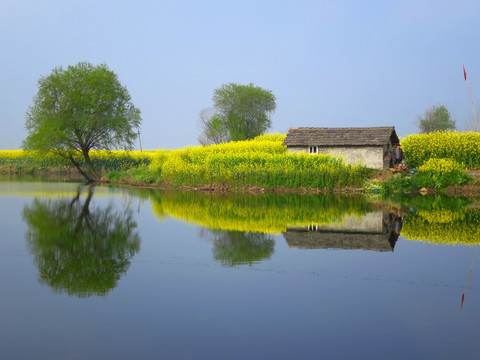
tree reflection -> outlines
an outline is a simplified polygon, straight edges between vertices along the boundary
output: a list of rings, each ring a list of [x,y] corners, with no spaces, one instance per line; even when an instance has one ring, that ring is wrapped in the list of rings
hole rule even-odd
[[[213,255],[216,260],[221,262],[225,266],[234,266],[242,264],[247,264],[251,265],[256,262],[262,261],[270,258],[274,252],[274,248],[275,242],[273,236],[268,234],[233,231],[216,230],[212,231],[214,246],[213,250]]]
[[[133,218],[131,210],[127,208],[122,211],[115,211],[111,203],[106,208],[96,207],[90,210],[90,205],[93,195],[93,187],[89,186],[87,198],[82,202],[80,196],[82,188],[78,190],[76,197],[71,200],[43,200],[35,199],[31,205],[26,205],[23,211],[23,217],[29,227],[26,237],[29,250],[34,257],[34,261],[39,271],[39,281],[50,286],[58,293],[66,292],[70,295],[75,295],[79,297],[104,296],[117,285],[117,281],[125,274],[130,264],[130,260],[140,249],[140,236],[134,231],[137,225]]]

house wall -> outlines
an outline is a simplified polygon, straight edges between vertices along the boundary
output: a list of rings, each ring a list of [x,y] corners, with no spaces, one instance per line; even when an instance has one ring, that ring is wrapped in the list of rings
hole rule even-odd
[[[296,153],[308,153],[308,147],[302,146],[288,146],[287,148],[287,152]]]
[[[379,211],[375,212],[371,212],[364,215],[357,216],[355,215],[350,216],[346,216],[341,223],[336,223],[328,225],[320,226],[319,225],[318,230],[343,231],[357,232],[376,233],[386,233],[384,220],[385,216],[384,211]]]
[[[319,147],[319,153],[326,154],[330,154],[336,156],[342,156],[347,164],[356,164],[361,163],[366,166],[371,168],[380,169],[384,168],[383,154],[384,155],[383,147],[378,146],[376,147],[370,146],[372,147]]]
[[[356,164],[361,163],[368,167],[378,169],[388,169],[389,165],[389,160],[385,159],[385,154],[388,149],[388,145],[383,146],[366,146],[344,147],[318,147],[318,152],[322,154],[330,154],[336,156],[342,156],[347,164]],[[308,146],[287,147],[287,149],[288,152],[299,153],[308,153]]]

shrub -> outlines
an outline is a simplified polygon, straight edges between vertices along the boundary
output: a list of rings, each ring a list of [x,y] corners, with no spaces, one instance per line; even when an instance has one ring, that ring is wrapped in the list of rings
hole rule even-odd
[[[410,135],[402,139],[401,143],[406,161],[408,166],[416,168],[422,165],[431,158],[437,158],[452,159],[459,163],[464,164],[467,168],[474,169],[480,168],[480,133],[474,132],[464,132],[460,133],[444,131],[432,132],[434,133]]]
[[[441,188],[450,185],[459,184],[463,184],[469,181],[470,177],[464,173],[464,166],[451,159],[443,159],[431,158],[418,168],[419,172],[412,177],[412,183],[420,187],[426,187]]]

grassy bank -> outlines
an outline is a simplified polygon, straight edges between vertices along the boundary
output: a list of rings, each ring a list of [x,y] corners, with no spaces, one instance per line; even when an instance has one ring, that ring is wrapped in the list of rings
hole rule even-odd
[[[473,181],[465,174],[465,168],[476,169],[480,168],[480,154],[480,135],[475,133],[454,133],[441,132],[430,134],[410,135],[402,140],[408,167],[416,167],[414,174],[398,174],[391,176],[388,171],[374,171],[363,166],[346,164],[341,158],[328,155],[316,155],[287,153],[286,147],[282,145],[285,135],[279,134],[272,134],[260,136],[252,140],[231,142],[218,145],[187,147],[179,150],[135,151],[91,151],[91,159],[96,170],[105,175],[102,180],[106,181],[145,185],[157,185],[175,187],[201,187],[239,189],[257,187],[264,189],[283,188],[287,189],[336,190],[362,189],[372,194],[389,195],[401,192],[415,192],[424,187],[439,190],[452,185],[463,185]],[[70,171],[70,165],[66,160],[52,155],[40,156],[36,153],[19,150],[0,151],[0,173],[27,173],[55,169],[59,171]]]
[[[286,148],[282,143],[285,135],[273,134],[258,137],[252,140],[233,142],[218,145],[189,147],[184,149],[168,151],[158,151],[149,165],[138,168],[127,173],[135,181],[157,184],[168,184],[174,186],[192,186],[220,184],[235,188],[249,186],[258,186],[268,188],[280,186],[291,188],[303,187],[325,189],[332,189],[336,187],[342,187],[361,186],[367,178],[369,170],[363,166],[345,164],[341,158],[325,155],[312,156],[307,154],[295,154],[287,153]],[[117,180],[126,174],[109,174],[110,179]]]
[[[40,154],[34,151],[14,150],[0,150],[0,173],[9,174],[20,173],[31,173],[47,171],[65,172],[74,171],[69,160],[56,156],[51,153],[47,154]],[[97,171],[105,173],[111,171],[123,171],[140,166],[149,164],[154,156],[155,152],[151,151],[140,152],[138,151],[122,151],[116,150],[112,151],[98,150],[94,150],[89,153],[93,164]],[[85,166],[83,158],[79,157],[77,159],[81,166]]]

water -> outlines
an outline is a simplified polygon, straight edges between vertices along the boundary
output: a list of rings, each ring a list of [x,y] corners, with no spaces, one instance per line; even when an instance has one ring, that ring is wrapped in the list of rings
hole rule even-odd
[[[292,195],[284,197],[228,195],[224,196],[101,187],[89,188],[70,183],[2,181],[0,185],[0,285],[0,359],[340,359],[478,359],[480,352],[480,271],[474,262],[479,229],[478,210],[468,209],[462,200],[414,199],[408,204],[371,204],[366,199]]]

